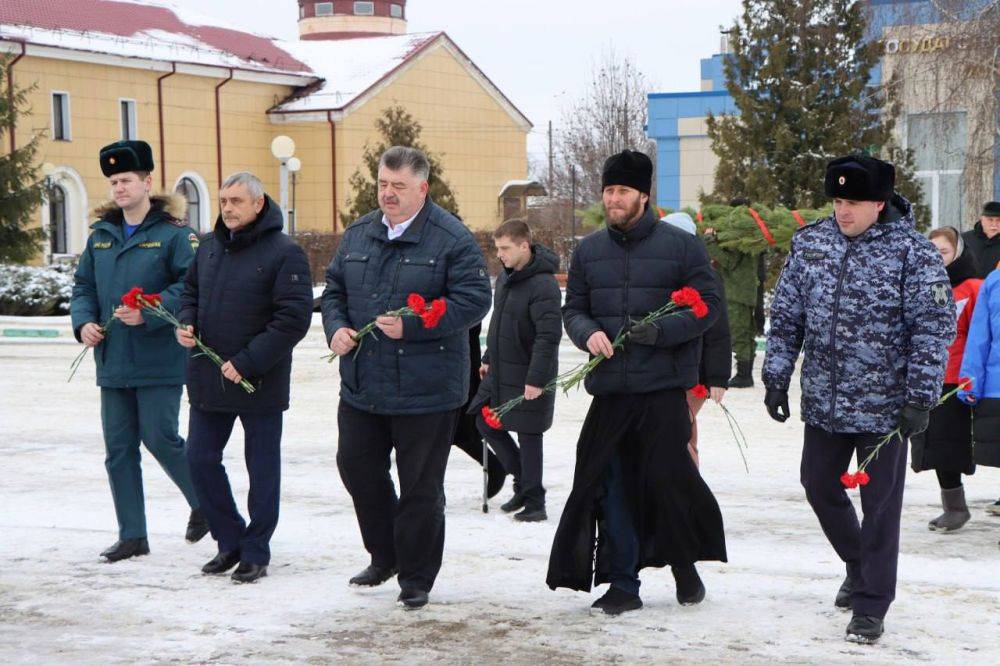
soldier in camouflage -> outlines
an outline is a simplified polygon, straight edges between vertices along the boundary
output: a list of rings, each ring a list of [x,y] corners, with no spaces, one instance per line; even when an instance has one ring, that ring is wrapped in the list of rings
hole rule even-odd
[[[906,462],[906,442],[892,441],[869,466],[870,482],[860,489],[864,519],[861,524],[839,478],[849,467],[851,456],[865,457],[879,439],[899,427],[905,439],[926,429],[929,411],[938,402],[947,358],[947,348],[955,335],[955,312],[943,263],[933,245],[916,231],[909,202],[894,192],[894,166],[865,155],[852,155],[828,163],[824,190],[834,201],[834,215],[805,226],[795,234],[787,261],[775,290],[763,373],[768,413],[780,423],[789,418],[788,387],[801,349],[802,419],[806,422],[800,476],[806,495],[835,551],[847,565],[847,575],[834,603],[854,613],[846,632],[849,640],[872,643],[882,634],[884,617],[895,594],[900,518]]]

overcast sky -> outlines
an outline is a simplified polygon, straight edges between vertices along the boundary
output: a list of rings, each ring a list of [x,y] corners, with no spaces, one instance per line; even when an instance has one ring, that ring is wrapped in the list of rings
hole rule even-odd
[[[544,155],[548,120],[558,123],[561,110],[585,88],[593,61],[609,46],[632,57],[659,93],[698,90],[700,86],[699,60],[719,51],[719,27],[731,25],[741,8],[741,0],[407,0],[410,32],[445,30],[536,126],[528,142],[533,160]],[[297,0],[167,0],[202,14],[221,17],[255,32],[290,39],[297,38]]]

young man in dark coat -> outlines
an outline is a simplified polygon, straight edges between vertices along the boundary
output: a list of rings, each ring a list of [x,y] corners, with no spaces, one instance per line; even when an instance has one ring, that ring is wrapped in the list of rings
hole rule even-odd
[[[594,396],[580,436],[573,486],[554,539],[547,579],[548,586],[589,591],[592,585],[610,582],[610,588],[592,607],[611,615],[641,608],[638,571],[643,568],[671,565],[677,585],[677,598],[682,604],[699,603],[706,593],[694,564],[700,560],[727,560],[720,508],[689,454],[690,420],[684,391],[698,383],[702,336],[718,315],[720,296],[705,248],[696,237],[659,222],[649,206],[653,163],[642,153],[626,151],[606,160],[602,178],[607,227],[586,237],[572,255],[563,314],[568,335],[581,350],[607,358],[585,379],[586,390]],[[698,290],[709,309],[708,315],[699,319],[686,310],[650,324],[633,325],[634,321],[669,302],[673,291],[686,286]],[[630,325],[630,335],[623,348],[613,349],[611,339]]]
[[[280,493],[280,443],[284,410],[288,410],[292,349],[307,333],[311,320],[312,292],[309,265],[304,251],[283,232],[283,212],[264,192],[263,184],[253,175],[242,171],[227,178],[220,192],[220,217],[212,234],[205,236],[187,276],[178,319],[186,326],[176,330],[177,341],[185,348],[195,347],[194,334],[226,360],[221,369],[205,355],[192,354],[188,361],[188,393],[191,406],[187,455],[202,507],[218,546],[218,554],[201,568],[205,574],[221,574],[239,564],[231,577],[234,582],[251,583],[266,575],[270,557],[269,541],[277,525]],[[222,459],[237,417],[245,432],[245,454],[249,480],[249,526],[238,512]],[[251,394],[239,385],[245,378],[255,388]]]
[[[1000,268],[1000,201],[991,201],[984,204],[979,220],[973,228],[963,233],[963,239],[967,250],[971,252],[975,258],[978,269],[977,278],[984,279],[994,270]]]
[[[861,523],[840,479],[854,458],[864,459],[882,437],[900,427],[904,440],[927,429],[929,413],[939,399],[949,344],[955,336],[955,308],[946,271],[936,247],[915,230],[910,203],[894,192],[894,166],[867,155],[850,155],[831,161],[826,168],[825,193],[833,199],[834,214],[797,230],[774,294],[763,376],[768,414],[781,423],[789,417],[788,388],[801,349],[804,353],[802,365],[802,418],[806,423],[800,476],[807,498],[830,542],[847,567],[847,575],[837,595],[835,606],[853,611],[846,638],[859,642],[875,642],[883,632],[883,619],[895,595],[901,509],[906,468],[907,442],[895,440],[885,446],[867,468],[871,480],[860,489],[864,517]]]
[[[351,585],[372,587],[383,583],[398,572],[399,603],[409,610],[424,607],[441,565],[445,533],[444,474],[460,407],[467,401],[470,370],[468,330],[483,319],[490,305],[490,283],[483,254],[470,231],[457,219],[428,199],[429,162],[420,150],[396,146],[381,155],[378,177],[379,208],[349,226],[327,271],[327,285],[322,298],[323,324],[331,350],[340,357],[339,435],[337,461],[342,480],[353,499],[364,545],[371,557],[371,564],[351,580]],[[427,299],[445,298],[446,311],[435,327],[425,328],[420,318],[383,316],[404,306],[411,292]],[[357,330],[376,319],[376,335],[366,338],[358,351]],[[400,485],[399,498],[389,473],[394,448]]]
[[[185,456],[185,442],[178,432],[179,407],[184,379],[184,352],[173,344],[173,334],[166,321],[123,306],[120,297],[133,286],[142,287],[146,293],[161,293],[165,309],[176,311],[185,275],[194,255],[197,237],[182,219],[184,203],[168,196],[150,196],[154,163],[150,146],[142,141],[122,141],[104,147],[100,153],[101,170],[109,180],[113,200],[97,209],[98,217],[76,270],[71,307],[72,326],[77,340],[94,349],[98,385],[101,389],[101,418],[106,448],[106,466],[119,527],[118,541],[101,554],[109,563],[149,553],[140,458],[140,441],[149,450],[183,494],[191,508],[186,537],[189,542],[199,541],[209,530],[201,514]]]
[[[562,334],[561,293],[554,275],[559,266],[558,257],[548,248],[531,242],[531,230],[523,220],[508,220],[493,233],[498,255],[504,267],[495,284],[494,306],[480,372],[482,382],[478,395],[472,403],[472,412],[487,404],[497,406],[523,395],[525,401],[503,416],[503,429],[493,429],[478,415],[477,426],[497,454],[506,471],[514,477],[514,496],[500,508],[507,513],[520,510],[513,518],[523,522],[546,521],[545,490],[542,480],[543,454],[542,448],[543,434],[552,424],[556,391],[543,390],[558,375],[558,347]],[[517,444],[510,436],[509,432],[517,432]]]

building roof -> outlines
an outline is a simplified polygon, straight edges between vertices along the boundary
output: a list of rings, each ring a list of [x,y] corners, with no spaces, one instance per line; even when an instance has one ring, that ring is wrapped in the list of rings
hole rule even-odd
[[[11,41],[22,41],[32,44],[130,57],[291,74],[310,74],[308,66],[294,57],[274,39],[229,27],[232,21],[198,15],[160,0],[142,3],[111,0],[1,0],[0,5],[0,38]]]

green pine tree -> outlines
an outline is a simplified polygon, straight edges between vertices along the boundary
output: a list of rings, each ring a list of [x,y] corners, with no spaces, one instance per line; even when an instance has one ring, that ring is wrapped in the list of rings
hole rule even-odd
[[[36,219],[35,213],[42,201],[44,189],[42,182],[38,180],[35,159],[38,148],[38,135],[32,135],[30,140],[16,148],[13,153],[8,152],[10,131],[18,119],[27,115],[27,95],[30,89],[21,88],[15,84],[10,99],[5,93],[0,95],[0,149],[5,151],[0,157],[0,262],[24,263],[36,256],[45,237],[44,230],[39,227],[30,228]],[[6,92],[9,86],[6,80],[7,66],[11,56],[0,56],[0,91]]]
[[[719,158],[714,190],[703,199],[722,203],[741,196],[770,206],[782,205],[791,208],[819,208],[827,203],[822,184],[827,160],[850,152],[865,152],[896,161],[898,190],[916,206],[917,221],[928,222],[928,211],[922,206],[919,185],[913,178],[911,156],[895,147],[892,137],[892,100],[887,96],[891,86],[869,86],[870,75],[879,58],[877,44],[864,41],[866,26],[865,3],[854,0],[743,0],[743,12],[729,33],[732,50],[725,63],[726,84],[740,115],[709,116],[707,123],[713,150]]]
[[[418,149],[426,154],[430,165],[430,175],[428,179],[430,198],[438,205],[457,216],[459,211],[455,196],[448,183],[443,178],[443,169],[439,157],[429,151],[420,140],[422,126],[401,106],[393,106],[385,109],[375,123],[381,137],[380,141],[375,145],[366,144],[362,159],[363,166],[358,168],[349,179],[352,194],[347,201],[348,211],[339,215],[345,227],[362,216],[378,208],[377,185],[377,176],[380,157],[391,146],[404,146]]]

